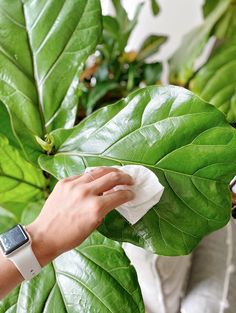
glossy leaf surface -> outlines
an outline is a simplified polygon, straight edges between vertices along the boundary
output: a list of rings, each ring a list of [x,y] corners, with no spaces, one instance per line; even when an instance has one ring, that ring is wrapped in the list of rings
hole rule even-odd
[[[144,308],[136,274],[128,259],[121,248],[119,244],[107,239],[97,232],[88,238],[81,247],[70,252],[64,254],[55,260],[54,262],[43,269],[42,273],[31,281],[22,284],[18,295],[17,308],[17,313],[26,313],[30,312],[39,313],[43,312],[47,313],[58,312],[95,313],[99,312],[103,313],[108,312],[126,312],[131,313],[136,312],[140,312],[144,313]],[[1,311],[1,302],[0,305],[0,313],[6,312]]]
[[[228,6],[227,1],[221,1],[218,5],[214,11],[212,11],[203,23],[185,35],[180,46],[176,51],[169,61],[170,67],[170,82],[176,84],[185,85],[192,76],[194,72],[195,63],[197,59],[201,54],[207,42],[211,35],[211,31],[217,22],[222,16],[226,10]]]
[[[160,202],[151,210],[136,224],[132,226],[115,210],[107,216],[100,230],[105,235],[120,241],[127,241],[151,249],[159,254],[172,255],[187,254],[194,248],[204,235],[225,225],[229,219],[230,215],[231,200],[228,185],[236,170],[236,131],[229,126],[222,113],[190,92],[180,87],[148,87],[132,94],[126,99],[97,111],[72,130],[58,130],[52,134],[55,140],[57,153],[53,157],[43,156],[39,159],[41,167],[59,178],[82,173],[87,166],[138,164],[146,166],[154,172],[166,188]]]
[[[93,51],[99,38],[101,29],[100,16],[100,4],[99,0],[88,1],[84,0],[66,1],[59,0],[47,1],[26,1],[14,0],[10,1],[0,0],[0,98],[4,103],[9,111],[15,132],[24,144],[29,155],[32,150],[38,150],[34,135],[42,136],[48,131],[61,127],[71,127],[74,122],[78,98],[77,89],[81,67],[87,58]],[[30,138],[31,149],[29,149],[26,141],[20,137],[25,134]]]
[[[199,95],[205,100],[211,103],[215,106],[220,110],[226,114],[227,120],[231,123],[236,123],[236,44],[232,44],[223,45],[218,49],[215,52],[210,58],[206,64],[201,69],[190,83],[190,87],[192,91]]]
[[[36,168],[25,160],[16,149],[11,146],[8,141],[7,138],[0,135],[0,204],[7,202],[25,202],[31,199],[40,199],[44,197],[44,189],[46,185],[46,182],[41,170]]]
[[[136,272],[122,249],[120,244],[111,240],[106,238],[97,232],[94,232],[80,247],[72,251],[63,254],[52,263],[45,267],[39,275],[29,282],[25,282],[2,302],[0,300],[0,313],[26,313],[30,312],[37,313],[97,313],[113,312],[144,313],[144,307],[140,290],[137,279]],[[31,223],[40,211],[42,203],[31,203],[23,212],[21,219],[21,223],[26,224]]]

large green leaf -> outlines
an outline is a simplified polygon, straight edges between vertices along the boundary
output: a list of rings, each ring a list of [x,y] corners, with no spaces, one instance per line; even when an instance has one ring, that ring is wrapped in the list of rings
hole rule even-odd
[[[55,260],[54,262],[43,269],[42,273],[30,282],[23,283],[18,294],[17,309],[17,313],[26,313],[30,312],[37,313],[45,312],[52,313],[52,312],[59,313],[63,312],[84,313],[127,312],[131,313],[136,312],[144,313],[144,308],[135,270],[134,270],[119,244],[107,239],[98,233],[95,233],[79,248],[64,254]],[[0,313],[6,312],[1,310],[1,302],[0,304]]]
[[[39,199],[44,197],[44,190],[46,186],[46,181],[40,169],[36,168],[25,160],[20,154],[17,149],[13,148],[9,143],[6,137],[5,137],[0,134],[0,204],[7,202],[26,202],[30,199]]]
[[[16,312],[11,310],[17,310],[17,313],[54,313],[86,313],[125,312],[130,313],[137,312],[144,313],[144,307],[140,289],[135,271],[129,260],[123,251],[120,244],[111,240],[106,238],[97,232],[94,232],[79,248],[64,254],[58,258],[51,264],[44,268],[42,272],[30,282],[26,282],[22,284],[19,291],[17,290],[3,301],[0,301],[0,313],[6,313],[9,307],[9,313]],[[24,210],[21,223],[26,224],[30,222],[34,219],[38,212],[37,204],[32,204]]]
[[[34,138],[35,134],[42,137],[48,131],[61,127],[71,127],[74,123],[78,98],[77,89],[80,71],[84,62],[96,46],[101,31],[100,14],[100,5],[99,0],[77,0],[73,1],[65,0],[38,1],[28,0],[14,0],[10,1],[0,0],[0,98],[6,106],[11,116],[11,120],[15,131],[24,144],[25,149],[32,160],[31,151],[39,149]],[[30,149],[24,140],[27,135],[30,139]]]
[[[215,108],[182,87],[149,87],[135,92],[126,99],[97,111],[79,125],[71,130],[60,130],[53,132],[57,153],[53,156],[40,156],[40,165],[45,170],[60,178],[80,173],[88,166],[139,164],[146,166],[156,174],[165,188],[161,201],[136,224],[132,227],[118,212],[114,211],[107,216],[100,230],[105,235],[120,241],[127,241],[151,249],[158,254],[171,255],[187,254],[196,246],[203,236],[225,225],[229,221],[231,204],[230,194],[228,185],[236,171],[236,131],[226,121],[223,114]]]
[[[192,76],[194,72],[194,68],[196,60],[201,54],[208,40],[211,35],[211,32],[216,23],[224,13],[228,6],[228,0],[219,3],[215,10],[211,12],[203,23],[185,35],[180,46],[176,51],[169,61],[170,67],[170,82],[176,84],[185,85]]]
[[[190,83],[190,87],[193,91],[199,95],[205,100],[215,105],[218,109],[225,113],[228,121],[232,123],[236,123],[236,43],[231,43],[229,44],[224,44],[218,48],[205,65],[201,69]]]

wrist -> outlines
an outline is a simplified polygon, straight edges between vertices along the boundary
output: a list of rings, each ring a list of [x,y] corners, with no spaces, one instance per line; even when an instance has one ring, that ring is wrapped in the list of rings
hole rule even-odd
[[[33,223],[26,226],[26,229],[30,236],[31,240],[32,249],[38,261],[42,267],[46,266],[49,263],[54,260],[57,256],[56,251],[50,247],[49,243],[47,240],[47,235],[45,231],[35,222],[33,222]]]

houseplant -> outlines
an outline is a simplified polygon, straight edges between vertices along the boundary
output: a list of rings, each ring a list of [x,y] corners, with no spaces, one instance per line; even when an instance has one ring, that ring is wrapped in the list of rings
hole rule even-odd
[[[50,311],[57,304],[57,312],[112,312],[144,312],[141,294],[135,273],[119,243],[112,240],[128,241],[163,255],[177,255],[189,253],[206,234],[225,225],[230,217],[230,194],[228,184],[236,171],[236,132],[228,123],[222,113],[187,90],[179,87],[149,87],[136,91],[126,98],[113,105],[102,108],[74,127],[79,94],[77,88],[84,61],[94,50],[101,34],[101,17],[99,0],[53,1],[12,1],[0,0],[0,41],[1,45],[0,62],[0,146],[1,192],[0,196],[1,212],[1,232],[18,221],[29,222],[36,216],[54,183],[54,179],[81,173],[88,166],[123,164],[142,164],[154,171],[165,187],[165,192],[160,203],[151,210],[142,220],[132,227],[115,211],[110,214],[99,229],[80,247],[61,257],[44,269],[40,275],[30,282],[24,283],[0,304],[0,312]],[[93,278],[82,275],[86,268]],[[104,256],[111,256],[112,264]]]

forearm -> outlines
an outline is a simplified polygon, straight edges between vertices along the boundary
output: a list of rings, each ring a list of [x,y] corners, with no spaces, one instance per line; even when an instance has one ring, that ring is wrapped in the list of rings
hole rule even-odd
[[[3,256],[3,255],[0,251],[0,299],[2,299],[12,290],[23,281],[23,278],[12,262]]]

